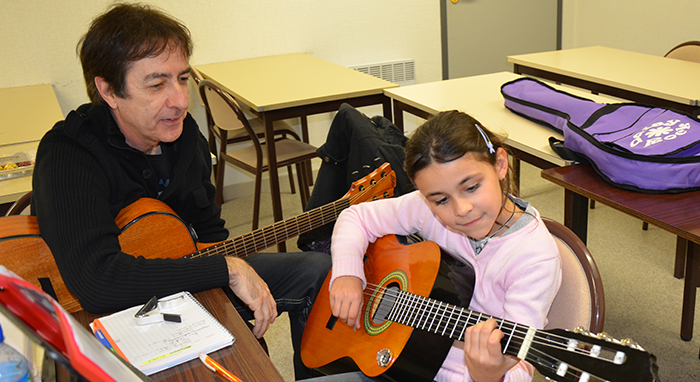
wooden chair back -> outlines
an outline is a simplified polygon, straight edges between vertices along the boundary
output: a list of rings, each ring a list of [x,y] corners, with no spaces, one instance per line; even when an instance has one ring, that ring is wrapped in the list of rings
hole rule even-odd
[[[700,41],[689,41],[680,44],[673,48],[667,53],[666,53],[665,57],[700,63]]]

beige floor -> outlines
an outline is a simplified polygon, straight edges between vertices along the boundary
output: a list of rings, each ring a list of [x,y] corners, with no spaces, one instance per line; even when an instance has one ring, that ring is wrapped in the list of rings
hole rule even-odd
[[[700,381],[700,361],[697,356],[700,349],[700,325],[696,319],[695,328],[696,338],[688,342],[679,339],[681,305],[683,281],[672,277],[675,246],[675,236],[652,226],[646,231],[641,230],[642,222],[598,203],[594,210],[589,211],[589,236],[588,246],[600,270],[604,285],[606,304],[605,331],[615,338],[631,338],[656,355],[660,379],[664,381],[680,382]],[[563,222],[563,191],[557,186],[541,179],[539,170],[523,163],[521,195],[535,206],[543,215]],[[265,336],[273,362],[287,381],[293,381],[288,323],[286,316],[281,315]],[[246,214],[252,211],[252,198],[242,198],[225,203],[223,215],[233,236],[250,231],[250,218]],[[285,217],[293,216],[301,212],[298,195],[285,194],[283,200]],[[272,222],[269,204],[263,201],[261,226]],[[288,250],[296,250],[296,239],[288,242]]]

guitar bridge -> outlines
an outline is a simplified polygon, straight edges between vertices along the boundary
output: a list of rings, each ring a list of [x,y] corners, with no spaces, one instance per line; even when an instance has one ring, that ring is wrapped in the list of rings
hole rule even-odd
[[[392,358],[391,350],[386,348],[379,351],[376,356],[377,364],[382,367],[387,367]]]

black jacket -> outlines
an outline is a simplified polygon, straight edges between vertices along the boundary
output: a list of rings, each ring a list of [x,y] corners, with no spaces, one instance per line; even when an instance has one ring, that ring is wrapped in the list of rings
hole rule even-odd
[[[157,198],[169,205],[186,223],[191,224],[203,242],[221,241],[229,237],[223,220],[219,218],[220,208],[214,202],[214,187],[211,183],[211,160],[207,143],[193,118],[188,114],[184,122],[183,133],[173,145],[175,153],[174,175],[169,185],[159,197],[156,178],[145,154],[128,146],[108,107],[86,104],[71,112],[64,121],[58,122],[43,138],[38,148],[33,179],[32,213],[37,216],[41,234],[51,250],[68,289],[76,296],[87,311],[100,314],[144,303],[155,295],[160,297],[184,290],[195,292],[227,285],[228,277],[225,260],[222,256],[194,259],[146,259],[121,252],[118,237],[121,232],[113,220],[122,209],[142,197]],[[153,238],[167,244],[167,238]]]
[[[325,143],[317,151],[318,156],[323,160],[311,195],[306,207],[306,211],[331,203],[342,197],[350,188],[353,182],[362,178],[384,163],[389,162],[396,175],[397,183],[393,193],[398,196],[413,190],[413,186],[403,169],[404,149],[408,138],[389,120],[381,116],[368,117],[350,105],[343,102],[333,120]],[[326,225],[301,235],[298,240],[298,246],[303,249],[309,248],[323,252],[329,252],[329,246],[325,244],[321,247],[308,244],[329,238],[335,223],[330,223]]]

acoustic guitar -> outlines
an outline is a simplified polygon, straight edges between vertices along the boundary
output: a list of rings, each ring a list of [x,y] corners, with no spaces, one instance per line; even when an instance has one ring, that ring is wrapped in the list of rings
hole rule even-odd
[[[385,163],[368,175],[353,183],[349,191],[341,198],[336,201],[234,238],[217,243],[198,243],[196,236],[171,208],[157,199],[141,198],[120,211],[115,221],[121,231],[119,238],[122,252],[147,258],[170,258],[210,256],[219,254],[228,256],[245,257],[336,220],[343,210],[354,204],[393,196],[393,191],[396,184],[396,177],[389,163]],[[38,224],[35,216],[12,216],[0,218],[0,263],[29,282],[55,295],[59,303],[70,313],[83,310],[78,300],[67,288],[59,272],[52,254],[40,235]],[[163,240],[153,240],[154,236]]]
[[[441,258],[441,251],[437,244],[427,241],[410,244],[400,243],[395,235],[381,237],[367,249],[364,267],[367,283],[362,328],[356,331],[332,315],[329,297],[330,273],[316,299],[305,327],[301,345],[301,356],[305,366],[329,373],[360,369],[365,375],[372,377],[379,376],[392,381],[433,380],[454,340],[463,341],[465,329],[493,317],[445,302],[433,296],[444,296],[449,292],[448,265]],[[505,335],[501,343],[504,354],[528,361],[543,375],[560,382],[578,381],[583,382],[623,381],[650,382],[657,381],[655,358],[630,340],[619,341],[609,337],[588,333],[584,330],[541,330],[497,318],[498,327]]]

